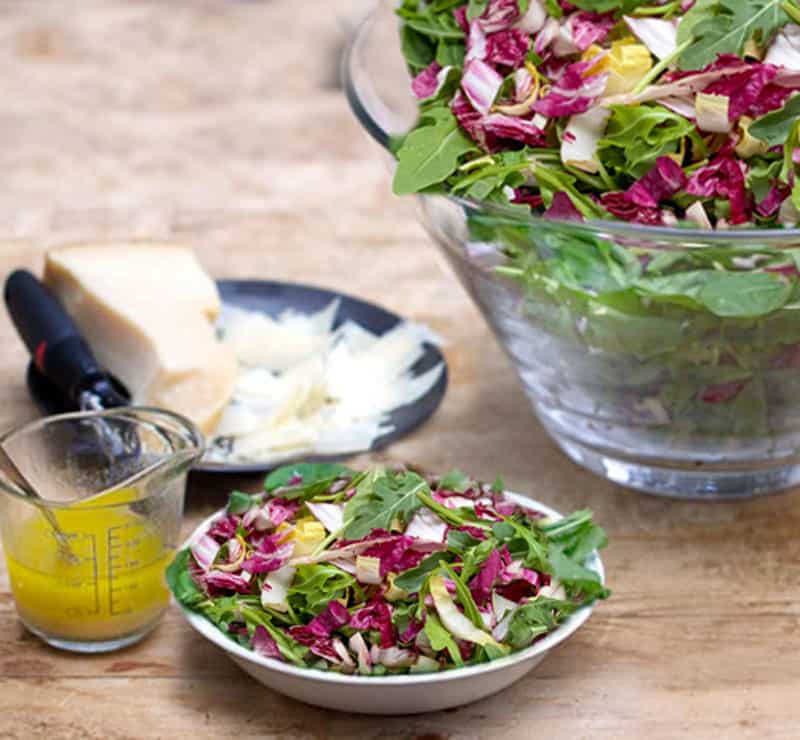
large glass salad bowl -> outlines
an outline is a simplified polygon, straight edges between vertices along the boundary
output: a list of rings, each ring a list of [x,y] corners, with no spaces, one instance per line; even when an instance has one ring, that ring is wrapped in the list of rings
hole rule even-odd
[[[423,194],[419,196],[421,220],[482,312],[512,360],[541,423],[570,458],[606,478],[635,489],[672,496],[703,498],[745,497],[773,492],[800,483],[800,231],[795,229],[720,231],[645,226],[609,221],[578,223],[554,221],[450,195]],[[345,61],[346,90],[352,109],[369,134],[389,152],[393,136],[406,133],[417,119],[417,105],[410,88],[392,3],[382,1],[356,34]]]

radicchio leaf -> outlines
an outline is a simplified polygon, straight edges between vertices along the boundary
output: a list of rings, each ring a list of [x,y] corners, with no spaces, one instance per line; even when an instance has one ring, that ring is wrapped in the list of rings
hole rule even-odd
[[[350,616],[347,608],[338,601],[333,598],[327,605],[323,611],[309,622],[308,628],[312,634],[318,637],[328,637],[335,631],[348,624],[350,620]]]
[[[198,566],[205,572],[210,570],[219,553],[221,546],[211,536],[204,534],[195,540],[191,547],[191,552]]]
[[[280,651],[276,642],[265,627],[258,625],[255,630],[252,640],[252,650],[263,657],[275,659],[283,661],[284,659]]]
[[[465,64],[461,85],[464,92],[475,110],[484,115],[488,113],[496,97],[503,82],[503,78],[488,64],[479,59],[473,59]]]
[[[657,208],[661,202],[671,197],[687,185],[688,180],[681,167],[672,159],[668,157],[658,157],[654,168],[632,186],[627,192],[626,197],[635,204],[646,208]]]
[[[658,209],[638,206],[627,198],[627,192],[610,192],[599,196],[600,204],[613,216],[625,221],[654,226],[663,225],[663,213]]]
[[[490,0],[486,9],[480,18],[480,22],[483,28],[486,33],[491,33],[511,27],[520,17],[519,0]]]
[[[491,34],[486,40],[486,51],[485,58],[489,63],[514,68],[518,67],[525,59],[530,47],[530,38],[523,32],[517,29],[512,29]]]
[[[479,571],[470,581],[468,585],[471,593],[476,603],[480,607],[486,605],[488,602],[495,583],[499,577],[501,569],[503,566],[503,560],[500,551],[494,549],[487,559],[481,566]],[[505,554],[507,550],[504,546]]]
[[[572,201],[565,192],[558,192],[554,194],[550,207],[544,212],[543,217],[547,219],[556,220],[582,222],[584,218],[574,205]]]
[[[548,94],[537,102],[533,107],[536,112],[548,117],[562,117],[583,113],[588,110],[603,93],[609,76],[608,72],[603,72],[585,77],[584,74],[594,65],[593,61],[586,62],[576,62],[567,66],[559,78],[554,81]]]
[[[438,74],[442,68],[438,63],[434,60],[414,78],[411,84],[412,89],[415,95],[419,99],[425,99],[431,97],[437,92],[438,86]]]
[[[770,217],[778,213],[783,202],[788,198],[791,193],[791,188],[785,185],[778,183],[772,187],[767,195],[761,203],[756,208],[757,213],[763,217]]]
[[[730,150],[724,150],[710,163],[700,168],[692,174],[685,189],[689,194],[705,198],[712,197],[718,197],[728,199],[730,203],[731,211],[730,223],[735,224],[745,223],[750,220],[751,204],[746,188],[744,163],[740,162],[731,155]]]
[[[572,33],[572,39],[578,50],[582,52],[587,50],[594,44],[602,43],[616,24],[613,13],[606,13],[602,14],[592,11],[581,11],[569,17],[567,23]]]
[[[232,591],[239,593],[248,593],[252,590],[251,583],[250,574],[246,573],[239,575],[216,570],[212,570],[201,577],[203,582],[206,586],[221,590]]]
[[[376,599],[357,610],[351,615],[349,627],[359,630],[377,630],[381,636],[381,647],[388,648],[395,644],[391,619],[391,610],[387,602]]]
[[[267,505],[267,513],[274,526],[276,527],[296,514],[302,504],[302,500],[289,500],[281,498],[271,498]]]
[[[515,141],[533,147],[545,146],[546,140],[546,135],[544,131],[530,121],[500,113],[491,113],[483,119],[483,128],[487,133],[500,139]]]

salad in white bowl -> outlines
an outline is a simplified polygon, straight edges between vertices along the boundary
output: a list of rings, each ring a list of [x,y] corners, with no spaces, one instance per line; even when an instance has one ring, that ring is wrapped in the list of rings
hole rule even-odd
[[[232,493],[228,507],[201,525],[167,571],[170,587],[194,627],[227,651],[243,667],[272,688],[308,702],[363,712],[418,712],[455,705],[497,691],[530,670],[553,645],[567,637],[588,617],[591,603],[608,595],[596,549],[605,545],[606,537],[586,510],[564,518],[526,499],[502,492],[502,481],[484,485],[456,472],[436,479],[407,470],[356,471],[334,464],[301,464],[277,470],[267,478],[265,494]],[[452,684],[448,689],[431,695],[423,687],[432,681]]]

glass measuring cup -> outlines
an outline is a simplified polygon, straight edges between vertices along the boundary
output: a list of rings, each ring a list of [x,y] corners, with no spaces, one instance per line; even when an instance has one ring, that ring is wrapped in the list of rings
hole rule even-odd
[[[0,445],[35,495],[27,495],[13,478],[0,471],[0,529],[11,587],[20,619],[30,631],[55,647],[82,652],[101,652],[117,649],[141,639],[157,622],[170,601],[163,573],[178,543],[187,472],[203,450],[202,436],[190,421],[168,411],[152,408],[129,407],[110,410],[73,413],[43,418],[0,436]]]

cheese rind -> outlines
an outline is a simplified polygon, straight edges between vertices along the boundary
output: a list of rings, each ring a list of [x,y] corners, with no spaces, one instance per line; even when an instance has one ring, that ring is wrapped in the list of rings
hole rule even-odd
[[[71,246],[54,250],[47,254],[44,281],[63,304],[91,346],[99,362],[126,385],[135,404],[161,406],[191,418],[206,434],[214,428],[230,398],[238,375],[235,359],[227,348],[217,340],[212,322],[220,311],[220,298],[213,280],[204,272],[189,249],[149,243]]]

